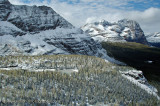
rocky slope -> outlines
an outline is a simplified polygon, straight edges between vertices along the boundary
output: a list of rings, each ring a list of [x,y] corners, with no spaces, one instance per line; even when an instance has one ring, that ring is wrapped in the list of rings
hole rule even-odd
[[[40,7],[35,6],[17,5],[13,5],[7,0],[0,0],[0,55],[41,55],[48,54],[46,55],[55,54],[74,54],[87,55],[101,57],[109,60],[113,62],[115,60],[110,58],[106,55],[106,51],[102,48],[101,44],[96,42],[89,36],[85,34],[84,33],[81,29],[77,29],[62,17],[49,7],[43,6],[38,6]]]
[[[157,47],[159,47],[160,49],[160,32],[155,33],[146,35],[147,41],[148,41],[150,45]]]
[[[92,38],[99,41],[100,42],[106,41],[117,42],[127,42],[125,41],[131,42],[135,42],[144,44],[148,44],[148,43],[142,30],[140,26],[136,21],[126,19],[122,19],[124,20],[121,20],[116,23],[111,23],[107,21],[103,20],[99,22],[89,23],[85,25],[82,27],[81,27],[83,31],[84,31],[90,35],[91,35]]]

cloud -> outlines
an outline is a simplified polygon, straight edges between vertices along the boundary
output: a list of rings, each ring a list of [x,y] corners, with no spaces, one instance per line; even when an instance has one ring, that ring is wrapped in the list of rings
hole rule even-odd
[[[135,20],[140,24],[145,33],[154,32],[160,32],[160,9],[156,8],[148,8],[150,9],[146,9],[145,11],[130,11],[123,14],[121,15],[125,16],[124,18],[126,17],[127,18]]]
[[[25,3],[20,0],[9,0],[12,4],[19,5],[23,5]]]
[[[78,27],[79,27],[89,22],[99,21],[100,20],[104,19],[111,22],[115,22],[121,19],[127,18],[130,19],[136,20],[141,26],[145,33],[152,32],[160,32],[160,9],[155,7],[151,7],[143,10],[143,11],[135,9],[132,4],[137,3],[144,3],[144,6],[147,5],[153,1],[151,0],[147,0],[149,1],[143,0],[98,0],[51,0],[49,4],[48,0],[44,0],[40,2],[39,0],[30,0],[29,4],[28,2],[27,4],[30,5],[46,5],[51,7],[58,13],[74,25]],[[11,3],[16,4],[26,4],[23,0],[10,0]],[[156,5],[158,4],[156,3],[155,3]]]

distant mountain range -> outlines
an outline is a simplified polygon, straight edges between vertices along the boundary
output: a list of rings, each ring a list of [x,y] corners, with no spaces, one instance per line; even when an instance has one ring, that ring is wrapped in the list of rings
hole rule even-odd
[[[159,47],[160,49],[160,32],[155,32],[157,33],[154,33],[146,35],[147,40],[150,44],[151,45],[157,47]]]

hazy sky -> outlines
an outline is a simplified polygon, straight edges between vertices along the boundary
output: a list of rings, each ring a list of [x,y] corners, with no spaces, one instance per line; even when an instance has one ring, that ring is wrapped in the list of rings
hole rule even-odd
[[[136,20],[140,25],[142,29],[143,29],[145,33],[154,32],[160,32],[160,0],[9,0],[11,3],[19,5],[19,4],[36,5],[46,5],[51,7],[58,13],[70,22],[77,27],[79,27],[89,22],[99,21],[100,20],[104,19],[111,22],[116,22],[121,19],[127,18],[128,19]]]

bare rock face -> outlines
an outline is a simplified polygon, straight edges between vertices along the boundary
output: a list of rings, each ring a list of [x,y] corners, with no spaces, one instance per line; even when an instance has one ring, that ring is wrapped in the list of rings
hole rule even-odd
[[[99,22],[89,23],[82,27],[82,30],[89,34],[94,39],[99,41],[100,42],[106,41],[117,42],[127,42],[125,41],[131,42],[135,42],[144,44],[148,44],[148,43],[142,30],[140,27],[140,25],[135,21],[126,19],[122,19],[124,20],[121,20],[116,23],[111,23],[107,21],[103,20]]]
[[[140,43],[144,44],[148,44],[143,31],[140,26],[136,21],[124,19],[125,20],[122,20],[118,21],[118,23],[122,28],[123,26],[123,32],[125,32],[127,36],[126,38],[125,36],[125,40],[128,41]],[[124,30],[127,28],[128,28],[128,30]]]
[[[0,0],[0,20],[6,20],[11,11],[11,8],[12,6],[8,0]]]
[[[9,1],[7,0],[0,0],[0,5],[11,5]]]

